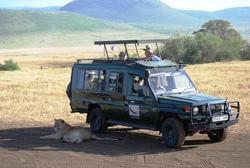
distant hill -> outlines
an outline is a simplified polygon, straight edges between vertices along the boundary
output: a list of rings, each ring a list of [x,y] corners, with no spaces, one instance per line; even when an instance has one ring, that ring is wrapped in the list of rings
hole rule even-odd
[[[92,45],[94,40],[107,39],[121,39],[144,38],[155,38],[164,37],[164,35],[156,33],[136,27],[135,26],[123,23],[117,23],[105,20],[93,18],[74,13],[62,11],[34,10],[14,10],[0,9],[0,48],[12,48],[35,47],[50,47],[73,46]]]
[[[20,10],[0,9],[0,48],[33,47],[68,46],[80,46],[87,43],[91,45],[94,40],[109,39],[160,38],[165,38],[177,33],[182,34],[191,34],[194,30],[198,30],[204,22],[213,19],[224,19],[230,21],[235,28],[240,31],[243,36],[250,39],[250,7],[234,8],[227,9],[214,12],[194,11],[179,10],[171,8],[163,3],[159,0],[125,0],[121,1],[117,0],[76,0],[57,10],[59,7],[51,7]]]
[[[230,20],[246,21],[250,22],[250,7],[235,7],[237,8],[232,8],[220,10],[213,12],[198,11],[186,10],[178,10],[181,12],[187,15],[194,17],[198,17],[206,19],[214,19],[218,18]]]
[[[245,7],[233,8],[211,12],[199,11],[181,10],[172,8],[167,5],[159,0],[121,0],[123,1],[115,0],[76,0],[69,3],[59,10],[73,12],[93,17],[107,20],[124,22],[133,23],[137,27],[142,28],[153,31],[161,32],[165,32],[169,31],[174,32],[174,30],[184,32],[182,31],[193,29],[197,29],[205,22],[212,19],[222,19],[230,21],[232,24],[234,26],[244,34],[250,35],[250,7]]]
[[[164,3],[159,0],[121,0],[123,1],[117,0],[75,0],[64,6],[60,10],[64,11],[68,11],[78,13],[97,18],[100,18],[108,20],[117,21],[138,23],[162,23],[166,24],[187,26],[188,25],[195,25],[199,24],[201,20],[198,18],[187,15],[183,13],[168,6]]]
[[[56,31],[54,32],[63,31],[95,31],[109,29],[118,29],[120,30],[125,29],[129,29],[132,27],[124,24],[118,24],[106,21],[99,19],[91,18],[87,16],[61,11],[45,11],[23,10],[10,10],[0,9],[0,35],[16,34],[27,33],[39,32]]]
[[[250,36],[250,7],[239,7],[235,8],[231,8],[217,11],[213,12],[197,11],[179,10],[183,13],[190,16],[194,17],[198,17],[205,20],[220,19],[228,20],[228,21],[232,23],[232,24],[237,30],[241,32],[241,34],[249,38]]]

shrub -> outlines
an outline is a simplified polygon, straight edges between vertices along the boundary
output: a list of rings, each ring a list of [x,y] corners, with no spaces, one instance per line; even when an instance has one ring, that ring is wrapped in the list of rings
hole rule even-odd
[[[240,55],[242,60],[250,60],[250,44],[249,44],[245,46],[241,51]]]
[[[6,61],[5,59],[4,64],[0,64],[0,70],[5,71],[11,71],[20,70],[20,68],[18,64],[11,59],[7,60]]]
[[[244,60],[249,60],[250,58],[249,54],[250,50],[249,43],[247,46],[247,43],[236,30],[232,28],[230,22],[222,20],[213,20],[204,24],[200,30],[194,32],[192,36],[182,36],[178,35],[171,38],[169,40],[162,48],[161,46],[161,51],[162,57],[168,59],[173,60],[177,62],[181,62],[190,64],[201,63],[206,63],[218,61],[227,61],[243,59]]]

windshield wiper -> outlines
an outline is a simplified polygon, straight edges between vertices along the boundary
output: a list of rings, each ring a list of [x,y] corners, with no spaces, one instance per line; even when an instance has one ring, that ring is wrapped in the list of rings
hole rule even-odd
[[[183,93],[184,92],[188,90],[193,88],[194,87],[191,87],[183,89]]]

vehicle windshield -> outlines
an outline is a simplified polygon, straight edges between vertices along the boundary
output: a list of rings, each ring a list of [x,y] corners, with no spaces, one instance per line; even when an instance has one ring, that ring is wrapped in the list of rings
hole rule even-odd
[[[189,92],[196,91],[196,90],[192,82],[184,70],[180,70],[182,71],[166,72],[168,73],[164,72],[150,75],[149,78],[149,83],[152,90],[156,96],[167,95],[172,94],[185,92]]]

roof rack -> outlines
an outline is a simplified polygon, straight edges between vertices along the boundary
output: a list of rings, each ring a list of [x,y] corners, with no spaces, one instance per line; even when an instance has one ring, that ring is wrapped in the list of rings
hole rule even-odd
[[[158,56],[161,57],[159,50],[158,43],[166,43],[170,41],[167,39],[147,39],[145,40],[121,40],[105,41],[95,41],[94,44],[97,45],[104,45],[104,56],[106,55],[109,61],[110,59],[108,53],[108,51],[106,45],[119,44],[123,44],[125,48],[125,51],[127,54],[129,60],[128,50],[127,49],[127,44],[134,44],[135,46],[138,57],[139,58],[140,58],[137,46],[141,43],[143,44],[144,43],[155,43],[156,45]]]
[[[95,41],[94,44],[97,45],[105,45],[120,44],[133,44],[148,43],[166,43],[170,41],[167,39],[148,39],[146,40],[121,40],[105,41]]]

